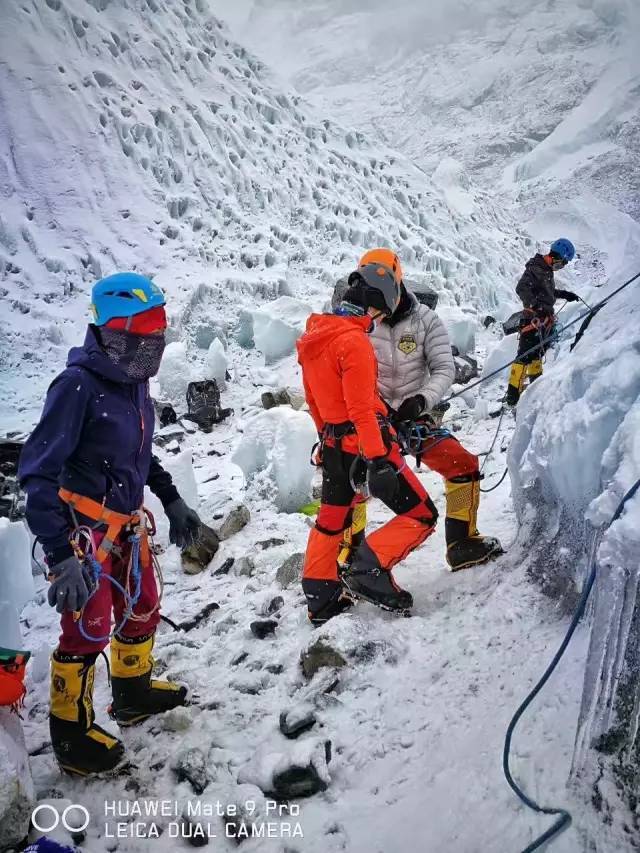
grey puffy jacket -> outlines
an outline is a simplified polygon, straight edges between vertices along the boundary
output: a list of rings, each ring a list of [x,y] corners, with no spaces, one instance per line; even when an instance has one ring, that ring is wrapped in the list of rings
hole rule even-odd
[[[380,323],[370,336],[378,361],[378,383],[380,392],[384,400],[395,409],[408,397],[418,394],[425,396],[426,409],[432,409],[444,396],[455,378],[455,368],[448,333],[443,323],[434,311],[419,302],[413,294],[407,292],[410,304],[400,318],[394,316],[393,325],[386,322]]]

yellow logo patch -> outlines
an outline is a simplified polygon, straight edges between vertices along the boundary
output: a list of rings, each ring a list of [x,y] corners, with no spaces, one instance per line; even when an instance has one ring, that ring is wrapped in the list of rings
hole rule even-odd
[[[400,340],[398,344],[398,349],[406,355],[413,353],[417,348],[417,343],[415,337],[412,335],[403,335]]]

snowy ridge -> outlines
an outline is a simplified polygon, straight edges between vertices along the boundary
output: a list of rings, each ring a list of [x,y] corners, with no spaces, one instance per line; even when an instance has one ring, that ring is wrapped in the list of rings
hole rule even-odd
[[[352,267],[364,246],[393,244],[409,271],[424,273],[449,301],[492,310],[515,270],[515,259],[526,255],[525,243],[499,209],[480,210],[460,220],[419,170],[400,155],[369,142],[361,133],[315,117],[297,95],[278,90],[261,63],[232,41],[205,1],[183,2],[176,0],[47,0],[41,3],[4,4],[0,14],[3,63],[0,73],[0,187],[3,201],[0,223],[0,296],[5,306],[0,329],[0,353],[13,378],[3,380],[2,391],[11,395],[13,381],[30,380],[30,391],[40,395],[75,335],[75,323],[86,316],[87,290],[98,276],[127,267],[154,274],[169,294],[175,322],[201,298],[230,324],[239,303],[309,288],[326,298],[336,275]],[[22,393],[17,406],[22,419],[29,395]],[[26,336],[31,343],[26,352],[19,342]]]
[[[514,0],[453,0],[425,3],[403,0],[392,7],[378,1],[361,6],[341,0],[316,2],[312,16],[291,0],[226,2],[237,32],[268,62],[277,61],[283,73],[305,95],[343,120],[357,118],[362,128],[374,130],[431,173],[444,155],[458,159],[480,185],[496,184],[507,166],[508,181],[542,174],[566,182],[571,174],[581,190],[587,188],[639,219],[637,174],[640,154],[637,133],[640,120],[637,95],[640,78],[635,35],[640,27],[640,10],[635,0]],[[550,179],[542,186],[529,186],[539,201],[549,189]],[[295,39],[295,51],[285,49]]]

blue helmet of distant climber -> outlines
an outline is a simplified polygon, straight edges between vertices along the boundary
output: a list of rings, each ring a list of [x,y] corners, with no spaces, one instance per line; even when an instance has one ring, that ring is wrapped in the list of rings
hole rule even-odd
[[[94,316],[94,321],[97,326],[103,326],[115,318],[132,318],[144,313],[159,314],[165,312],[156,312],[151,309],[161,309],[165,304],[165,298],[160,288],[149,279],[139,274],[131,272],[124,272],[109,276],[98,281],[93,287],[91,308]],[[124,328],[131,327],[131,321]]]
[[[552,243],[550,247],[550,254],[555,258],[563,262],[564,266],[574,259],[576,253],[575,248],[572,242],[566,238],[559,238]]]

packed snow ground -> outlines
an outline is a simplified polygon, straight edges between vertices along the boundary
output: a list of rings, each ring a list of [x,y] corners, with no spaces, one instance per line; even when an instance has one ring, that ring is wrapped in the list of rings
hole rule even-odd
[[[123,734],[138,769],[129,781],[77,783],[60,776],[51,753],[46,750],[31,760],[39,795],[61,793],[69,800],[90,804],[97,814],[87,849],[114,849],[100,838],[104,800],[141,798],[196,799],[187,782],[177,784],[171,766],[186,747],[197,746],[206,753],[211,781],[201,800],[224,803],[259,797],[256,789],[237,786],[236,775],[272,753],[289,753],[292,747],[278,730],[279,712],[315,697],[319,724],[304,738],[330,738],[333,745],[329,790],[300,803],[304,839],[287,842],[245,841],[247,850],[297,850],[400,851],[416,845],[425,850],[489,851],[518,850],[546,825],[519,807],[501,776],[501,749],[507,721],[559,642],[565,627],[552,605],[525,579],[517,550],[488,566],[453,575],[445,569],[443,527],[397,570],[398,580],[413,592],[417,604],[412,619],[393,617],[365,604],[318,631],[308,625],[299,585],[282,591],[275,581],[275,570],[290,553],[303,550],[309,528],[305,516],[277,514],[271,501],[250,495],[251,524],[223,545],[210,570],[192,578],[181,573],[175,547],[163,555],[166,584],[164,613],[177,621],[190,617],[212,600],[221,608],[200,627],[185,635],[161,626],[156,652],[162,673],[187,682],[196,695],[198,704]],[[577,808],[576,825],[557,846],[560,852],[578,850],[581,804],[572,803],[564,787],[570,765],[587,637],[582,631],[533,713],[524,721],[515,740],[514,768],[531,795]],[[245,498],[243,477],[227,456],[211,460],[209,449],[228,451],[236,444],[234,425],[220,426],[210,437],[198,433],[189,439],[204,518]],[[322,677],[307,686],[299,665],[300,651],[318,637],[325,637],[349,660],[336,689],[324,697]],[[515,530],[508,478],[497,490],[482,498],[480,528],[511,546]],[[477,420],[463,403],[456,403],[453,418],[467,447],[486,452],[496,427],[496,420]],[[25,727],[31,751],[46,743],[46,681],[30,684]],[[47,607],[34,602],[22,613],[28,639],[43,645],[42,656],[56,640],[55,618]],[[276,594],[285,600],[275,637],[258,641],[248,627]],[[502,473],[513,421],[509,415],[485,471],[487,487]],[[254,577],[213,574],[228,556],[250,555],[256,564]],[[120,850],[174,850],[174,840],[120,841]],[[420,476],[442,509],[444,492],[438,476],[426,471]],[[109,700],[104,669],[99,665],[97,708],[104,708]],[[261,551],[254,544],[275,536],[287,543]],[[486,396],[492,407],[503,387],[497,383]],[[388,517],[384,508],[374,507],[373,525]],[[233,849],[236,843],[219,838],[214,849]],[[205,482],[214,472],[221,475],[213,484]]]
[[[223,545],[211,568],[199,576],[182,575],[174,547],[162,556],[166,577],[165,614],[181,621],[215,600],[221,608],[190,634],[174,634],[163,624],[157,646],[159,671],[190,683],[197,703],[123,734],[138,769],[129,780],[77,783],[60,775],[47,746],[48,652],[56,644],[56,617],[44,602],[45,582],[21,616],[26,645],[37,653],[30,667],[25,729],[38,796],[60,795],[89,806],[94,816],[86,850],[116,850],[115,840],[100,838],[104,799],[195,798],[187,783],[177,783],[170,766],[188,746],[206,753],[210,782],[202,799],[241,802],[259,793],[236,780],[259,780],[276,755],[293,749],[278,731],[279,713],[303,701],[316,703],[319,723],[304,740],[329,737],[334,746],[328,791],[301,803],[304,839],[271,843],[274,850],[491,851],[519,850],[548,824],[521,808],[501,777],[501,747],[508,718],[556,650],[567,621],[524,575],[531,556],[525,536],[519,540],[508,479],[481,502],[481,529],[499,536],[510,551],[493,565],[451,576],[445,569],[443,527],[396,572],[416,598],[415,616],[401,621],[363,604],[318,632],[308,627],[298,586],[282,591],[275,584],[275,571],[287,555],[304,550],[308,528],[304,515],[278,513],[272,498],[277,465],[253,477],[251,491],[231,456],[252,432],[262,391],[300,383],[292,358],[272,346],[274,326],[291,344],[303,310],[272,312],[277,297],[318,309],[328,302],[334,280],[352,267],[362,247],[383,241],[399,249],[408,272],[438,289],[442,313],[478,322],[487,311],[503,319],[517,307],[512,288],[516,273],[535,247],[492,193],[474,185],[453,155],[473,172],[477,166],[420,126],[416,134],[437,152],[432,179],[402,156],[409,126],[392,121],[391,149],[361,134],[362,114],[351,107],[342,114],[348,128],[326,119],[279,83],[207,13],[208,3],[148,0],[146,9],[125,0],[50,0],[5,5],[0,12],[2,55],[0,99],[0,274],[3,429],[30,430],[51,376],[61,368],[67,349],[80,340],[90,285],[96,276],[124,266],[154,272],[170,298],[172,347],[153,392],[183,409],[187,380],[231,371],[223,399],[236,413],[209,436],[193,431],[184,444],[194,457],[161,454],[189,499],[197,488],[201,517],[208,521],[242,498],[252,509],[251,525]],[[514,768],[528,792],[546,804],[564,804],[574,813],[575,824],[553,847],[560,852],[626,850],[614,829],[594,822],[582,795],[567,792],[588,638],[582,627],[561,666],[515,736]],[[630,221],[587,188],[553,208],[558,193],[542,156],[528,161],[534,185],[513,184],[522,193],[517,215],[541,244],[562,231],[577,241],[583,256],[564,279],[590,302],[599,297],[589,288],[619,274],[636,249]],[[498,423],[485,417],[503,393],[503,377],[451,413],[466,447],[486,451]],[[334,692],[323,695],[323,681],[306,685],[299,668],[299,652],[318,635],[328,637],[349,661]],[[259,641],[247,627],[277,593],[286,601],[275,637]],[[532,392],[545,399],[555,376],[577,388],[565,344],[561,359]],[[484,484],[489,487],[503,472],[513,421],[507,417]],[[593,350],[625,325],[622,306],[594,323]],[[494,98],[515,103],[497,83],[469,112],[472,129],[487,109],[495,132]],[[213,574],[228,556],[253,558],[253,577]],[[175,850],[168,837],[148,841],[122,840],[117,850]],[[595,79],[588,61],[569,89],[580,97]],[[95,696],[101,724],[109,697],[103,668]],[[492,331],[478,333],[479,355],[490,352],[497,341]],[[443,509],[439,478],[425,472],[425,484]],[[495,51],[523,49],[522,40],[505,41],[500,29]],[[456,142],[463,147],[471,132],[454,123]],[[274,537],[287,544],[260,551],[255,544]],[[166,523],[156,502],[149,500],[161,521],[160,539],[166,546]],[[547,457],[530,453],[525,461],[532,469]],[[262,840],[244,843],[247,850],[270,849]],[[581,3],[585,16],[607,4]],[[544,28],[554,48],[565,38]],[[594,30],[605,42],[610,32],[604,22]],[[549,205],[539,203],[540,186],[548,188]],[[612,473],[619,463],[611,450],[606,463]],[[212,849],[236,848],[219,837]],[[372,524],[387,516],[375,508]]]

